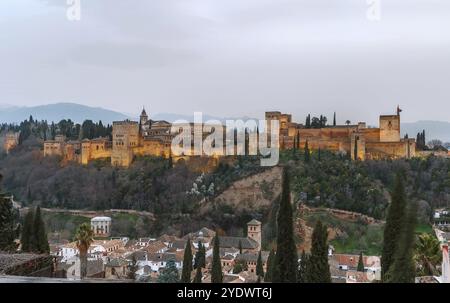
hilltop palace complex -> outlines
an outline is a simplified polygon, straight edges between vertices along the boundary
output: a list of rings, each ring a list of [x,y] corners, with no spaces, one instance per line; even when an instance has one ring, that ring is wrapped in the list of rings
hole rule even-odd
[[[174,164],[185,161],[201,168],[215,167],[223,157],[219,155],[204,155],[196,156],[192,155],[172,156],[171,149],[172,141],[176,134],[171,133],[172,124],[163,120],[156,121],[149,119],[145,109],[141,113],[139,122],[127,120],[113,122],[112,141],[108,138],[87,139],[80,141],[67,141],[64,136],[57,135],[54,140],[48,140],[44,142],[44,156],[60,156],[65,162],[74,161],[85,165],[96,159],[111,159],[112,166],[129,167],[135,156],[159,156],[167,158],[171,157]],[[265,112],[265,118],[268,124],[273,120],[278,120],[280,128],[279,135],[279,149],[304,148],[307,141],[310,149],[315,150],[322,149],[350,155],[354,160],[409,158],[416,156],[416,146],[415,139],[401,138],[400,129],[400,111],[398,107],[395,115],[380,115],[378,128],[367,127],[365,123],[361,122],[355,125],[344,125],[328,126],[321,128],[307,128],[303,125],[292,121],[292,116],[277,111]],[[17,135],[8,134],[4,143],[7,151],[17,145]],[[202,129],[203,137],[209,135]]]

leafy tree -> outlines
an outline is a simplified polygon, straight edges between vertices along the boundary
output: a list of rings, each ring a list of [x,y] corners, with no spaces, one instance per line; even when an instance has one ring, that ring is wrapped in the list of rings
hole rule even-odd
[[[293,231],[293,217],[288,172],[287,167],[283,171],[282,190],[280,203],[277,220],[278,229],[277,242],[277,249],[273,274],[273,282],[296,282],[297,266],[297,254]]]
[[[129,265],[128,266],[128,279],[133,280],[133,281],[136,280],[136,271],[138,270],[137,261],[135,254],[133,254],[131,258],[131,261]]]
[[[303,249],[301,256],[301,257],[298,268],[297,281],[299,283],[307,283],[307,265],[309,261],[309,258]]]
[[[359,257],[358,261],[357,270],[357,271],[362,272],[364,272],[364,268],[363,255],[361,251]]]
[[[248,269],[247,262],[245,260],[241,259],[240,259],[236,261],[234,266],[233,269],[233,273],[235,274],[239,273],[243,271],[247,271]]]
[[[219,242],[219,237],[217,234],[214,238],[213,243],[213,256],[212,263],[211,278],[211,282],[214,283],[222,283],[223,279],[222,270],[220,259]]]
[[[419,275],[424,276],[438,275],[437,266],[441,265],[442,259],[442,254],[439,240],[434,236],[430,234],[424,233],[419,235],[415,250],[415,260],[419,271]]]
[[[166,266],[162,271],[157,280],[158,283],[178,283],[179,281],[179,275],[178,270],[176,267],[175,261],[172,259],[173,260],[169,260],[166,264]]]
[[[75,236],[76,245],[79,251],[80,256],[80,278],[83,279],[87,276],[87,256],[88,250],[90,246],[94,240],[93,237],[94,235],[89,224],[87,223],[83,223],[78,227],[76,231]]]
[[[191,243],[190,239],[188,239],[186,245],[184,253],[183,268],[182,272],[181,281],[183,283],[190,283],[191,281],[191,275],[193,268],[192,259],[193,259],[191,247]]]
[[[312,240],[311,254],[307,266],[307,283],[331,283],[331,277],[329,265],[328,260],[328,247],[327,240],[328,234],[326,226],[323,225],[319,219],[314,228],[312,236]]]
[[[391,195],[392,199],[388,212],[385,225],[384,232],[382,255],[381,261],[382,263],[382,280],[385,280],[385,276],[393,262],[394,258],[400,238],[403,220],[405,213],[406,202],[404,185],[403,182],[403,175],[397,174],[393,191]]]
[[[256,271],[256,275],[263,278],[264,276],[264,271],[262,259],[261,252],[260,250],[258,256],[257,260]]]

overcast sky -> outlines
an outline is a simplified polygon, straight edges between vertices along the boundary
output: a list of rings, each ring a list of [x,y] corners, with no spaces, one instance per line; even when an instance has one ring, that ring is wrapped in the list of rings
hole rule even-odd
[[[81,21],[68,21],[66,14],[68,6],[65,0],[0,0],[0,104],[33,105],[61,102],[70,102],[103,107],[129,113],[138,113],[144,104],[149,114],[161,112],[188,114],[199,111],[218,116],[246,116],[261,117],[265,110],[278,110],[294,113],[294,119],[303,121],[306,113],[332,115],[336,110],[340,124],[348,118],[353,122],[363,120],[376,125],[377,115],[393,113],[398,103],[403,109],[403,121],[412,121],[428,119],[450,121],[450,0],[381,0],[380,21],[372,21],[366,16],[370,5],[363,0],[81,0]]]

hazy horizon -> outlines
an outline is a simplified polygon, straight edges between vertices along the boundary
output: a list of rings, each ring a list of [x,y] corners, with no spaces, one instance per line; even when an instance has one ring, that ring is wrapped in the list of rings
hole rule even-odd
[[[398,104],[403,109],[402,122],[426,120],[450,122],[450,90],[446,82],[450,77],[450,31],[450,3],[443,0],[380,0],[381,8],[378,22],[366,17],[371,5],[365,0],[236,0],[218,1],[196,0],[136,0],[131,4],[118,0],[81,1],[80,21],[68,21],[66,0],[3,0],[0,4],[0,67],[0,104],[31,106],[67,102],[105,108],[127,114],[137,114],[144,105],[149,114],[166,113],[189,115],[197,111],[220,117],[262,117],[264,111],[277,110],[293,114],[293,121],[302,122],[306,114],[318,115],[325,114],[330,120],[336,110],[339,124],[348,119],[377,125],[378,115],[394,113]]]

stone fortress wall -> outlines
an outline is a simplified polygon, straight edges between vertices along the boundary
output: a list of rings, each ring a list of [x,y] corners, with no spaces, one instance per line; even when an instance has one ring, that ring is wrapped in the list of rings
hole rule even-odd
[[[303,148],[307,142],[310,149],[315,150],[322,149],[350,155],[355,160],[409,158],[416,156],[416,148],[415,139],[400,138],[400,111],[398,107],[396,115],[380,115],[379,128],[368,128],[364,122],[353,125],[338,125],[315,129],[306,127],[302,124],[293,122],[291,114],[284,114],[278,111],[266,112],[265,118],[268,122],[268,130],[270,130],[270,120],[280,120],[280,149]],[[171,146],[172,140],[175,135],[170,133],[171,123],[164,121],[158,121],[150,120],[144,109],[141,114],[139,122],[127,120],[113,122],[112,142],[107,138],[98,138],[90,140],[76,141],[66,141],[63,136],[58,136],[53,140],[44,141],[44,156],[61,156],[64,161],[74,161],[85,165],[96,159],[111,159],[112,166],[129,167],[136,156],[157,156],[167,158],[171,157]],[[173,163],[194,163],[193,166],[199,170],[204,171],[217,166],[222,157],[217,155],[211,156],[203,155],[194,157],[192,149],[190,154],[172,157]],[[209,133],[201,133],[202,138],[206,137]],[[192,130],[192,138],[196,131]]]

